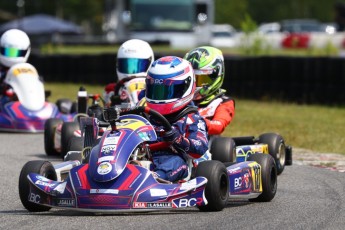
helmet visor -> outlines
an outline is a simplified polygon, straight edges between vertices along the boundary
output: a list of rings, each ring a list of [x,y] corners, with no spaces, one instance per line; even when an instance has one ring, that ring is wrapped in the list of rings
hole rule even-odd
[[[205,85],[211,85],[213,81],[209,75],[195,75],[196,77],[196,87],[201,87]]]
[[[146,79],[146,97],[153,100],[162,100],[177,99],[181,98],[189,87],[191,82],[191,77],[186,78],[188,79],[182,80],[171,80],[155,79],[151,79],[153,78]]]
[[[118,58],[117,61],[117,68],[119,72],[127,74],[134,74],[138,73],[145,72],[147,71],[152,60],[148,59],[129,58]]]
[[[1,47],[0,51],[3,56],[10,57],[24,57],[26,55],[27,51],[28,50],[23,50],[11,47]]]

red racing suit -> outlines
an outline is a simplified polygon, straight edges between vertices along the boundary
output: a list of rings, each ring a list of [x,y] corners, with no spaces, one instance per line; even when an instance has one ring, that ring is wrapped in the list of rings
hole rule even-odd
[[[205,119],[208,130],[208,135],[220,135],[231,122],[235,114],[235,100],[230,97],[222,94],[216,97],[207,104],[201,103],[196,103],[199,109],[199,114]]]

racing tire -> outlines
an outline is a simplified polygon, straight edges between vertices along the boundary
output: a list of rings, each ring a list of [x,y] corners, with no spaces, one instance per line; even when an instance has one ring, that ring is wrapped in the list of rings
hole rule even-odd
[[[20,173],[19,180],[19,187],[18,185],[20,199],[23,205],[28,211],[33,212],[39,212],[48,211],[52,208],[50,207],[44,206],[36,203],[30,202],[28,198],[29,198],[30,194],[30,183],[27,177],[28,173],[36,173],[41,175],[49,179],[53,180],[57,180],[57,177],[56,172],[52,164],[48,161],[38,160],[34,160],[36,161],[30,161],[25,164],[22,169]]]
[[[226,168],[224,164],[219,161],[212,160],[210,161],[203,161],[197,166],[195,176],[197,177],[199,176],[207,178],[208,181],[205,188],[205,196],[208,202],[208,204],[204,206],[198,206],[200,211],[219,211],[223,210],[226,206],[229,198],[229,180]]]
[[[261,167],[262,187],[262,192],[257,198],[249,199],[249,201],[256,202],[268,202],[272,200],[275,196],[277,189],[277,168],[274,160],[272,156],[267,154],[256,153],[258,154],[249,155],[248,160],[249,161],[254,161],[258,163]]]
[[[70,151],[82,151],[83,149],[83,138],[81,137],[73,136],[69,139],[68,144],[66,150],[67,150],[66,154]],[[77,160],[80,160],[81,162],[81,157],[80,159],[79,156]]]
[[[64,122],[61,129],[61,150],[60,155],[62,158],[63,159],[66,154],[69,150],[68,147],[69,141],[74,135],[74,131],[78,130],[80,129],[79,124],[78,122]]]
[[[227,162],[235,162],[236,160],[236,145],[233,139],[229,137],[218,137],[213,140],[211,144],[210,151],[212,156],[212,160],[216,160],[224,163]]]
[[[286,146],[283,138],[281,135],[274,133],[264,133],[259,136],[259,143],[263,143],[268,145],[268,149],[269,153],[274,159],[276,163],[277,167],[277,174],[280,175],[284,170],[286,163]]]
[[[54,143],[56,128],[57,126],[63,123],[64,122],[60,119],[56,118],[50,118],[45,122],[44,133],[44,146],[46,154],[47,155],[49,156],[54,155],[59,155],[59,152],[55,149],[55,145]]]

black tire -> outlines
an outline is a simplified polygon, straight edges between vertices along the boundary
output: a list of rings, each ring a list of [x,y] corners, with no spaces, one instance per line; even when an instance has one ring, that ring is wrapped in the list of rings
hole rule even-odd
[[[67,150],[66,154],[69,151],[82,151],[83,147],[83,138],[81,137],[73,136],[69,139],[67,147]]]
[[[60,119],[54,118],[50,118],[45,122],[44,133],[44,146],[46,154],[47,155],[59,155],[59,153],[60,152],[56,151],[54,142],[55,134],[56,127],[60,124],[61,124],[64,122]]]
[[[63,158],[69,150],[68,147],[69,141],[74,135],[74,131],[78,130],[80,129],[79,124],[78,122],[64,122],[62,126],[61,133],[61,149],[60,156]]]
[[[201,176],[207,178],[208,181],[205,190],[205,194],[208,204],[204,206],[197,207],[202,211],[221,211],[227,204],[229,196],[229,180],[226,168],[224,164],[219,161],[210,160],[212,161],[204,161],[199,164],[196,169],[196,177]]]
[[[286,148],[284,140],[282,136],[278,134],[274,133],[265,133],[259,136],[259,143],[263,143],[268,144],[268,149],[269,153],[274,159],[276,163],[277,169],[277,174],[280,175],[284,170],[286,163]]]
[[[272,200],[275,196],[277,189],[277,168],[274,160],[272,156],[267,154],[264,154],[259,153],[251,155],[250,155],[247,160],[250,161],[256,161],[261,166],[262,186],[263,191],[262,192],[257,198],[250,199],[250,201],[257,202],[268,202]]]
[[[64,114],[70,114],[73,109],[74,109],[73,106],[74,106],[72,101],[69,99],[59,99],[56,101],[56,105],[57,105],[59,111]]]
[[[211,144],[210,151],[212,155],[212,160],[216,160],[224,163],[227,162],[235,162],[236,160],[236,147],[235,143],[233,139],[229,137],[218,137],[213,140]]]
[[[50,162],[41,160],[37,160],[35,161],[30,161],[25,164],[22,169],[20,173],[19,182],[19,187],[18,185],[20,199],[23,205],[28,211],[33,212],[39,212],[48,211],[52,208],[44,206],[29,201],[30,189],[30,183],[27,177],[28,173],[37,173],[49,179],[53,180],[57,180],[57,176],[55,170],[53,166]]]

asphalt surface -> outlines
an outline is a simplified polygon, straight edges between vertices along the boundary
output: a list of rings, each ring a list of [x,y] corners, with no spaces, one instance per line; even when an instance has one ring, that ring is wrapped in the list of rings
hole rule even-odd
[[[253,203],[246,201],[237,201],[229,202],[228,206],[221,212],[208,213],[202,212],[195,208],[142,214],[136,213],[130,213],[111,215],[99,215],[68,210],[54,209],[48,212],[36,213],[30,213],[24,209],[20,201],[18,191],[18,179],[21,168],[28,160],[46,159],[57,163],[59,158],[47,158],[44,152],[43,134],[10,134],[0,133],[0,170],[1,180],[0,195],[1,199],[0,212],[0,229],[115,229],[240,229],[344,229],[345,223],[345,173],[318,167],[304,165],[297,162],[292,166],[286,167],[283,173],[278,178],[278,190],[276,196],[270,203]]]

